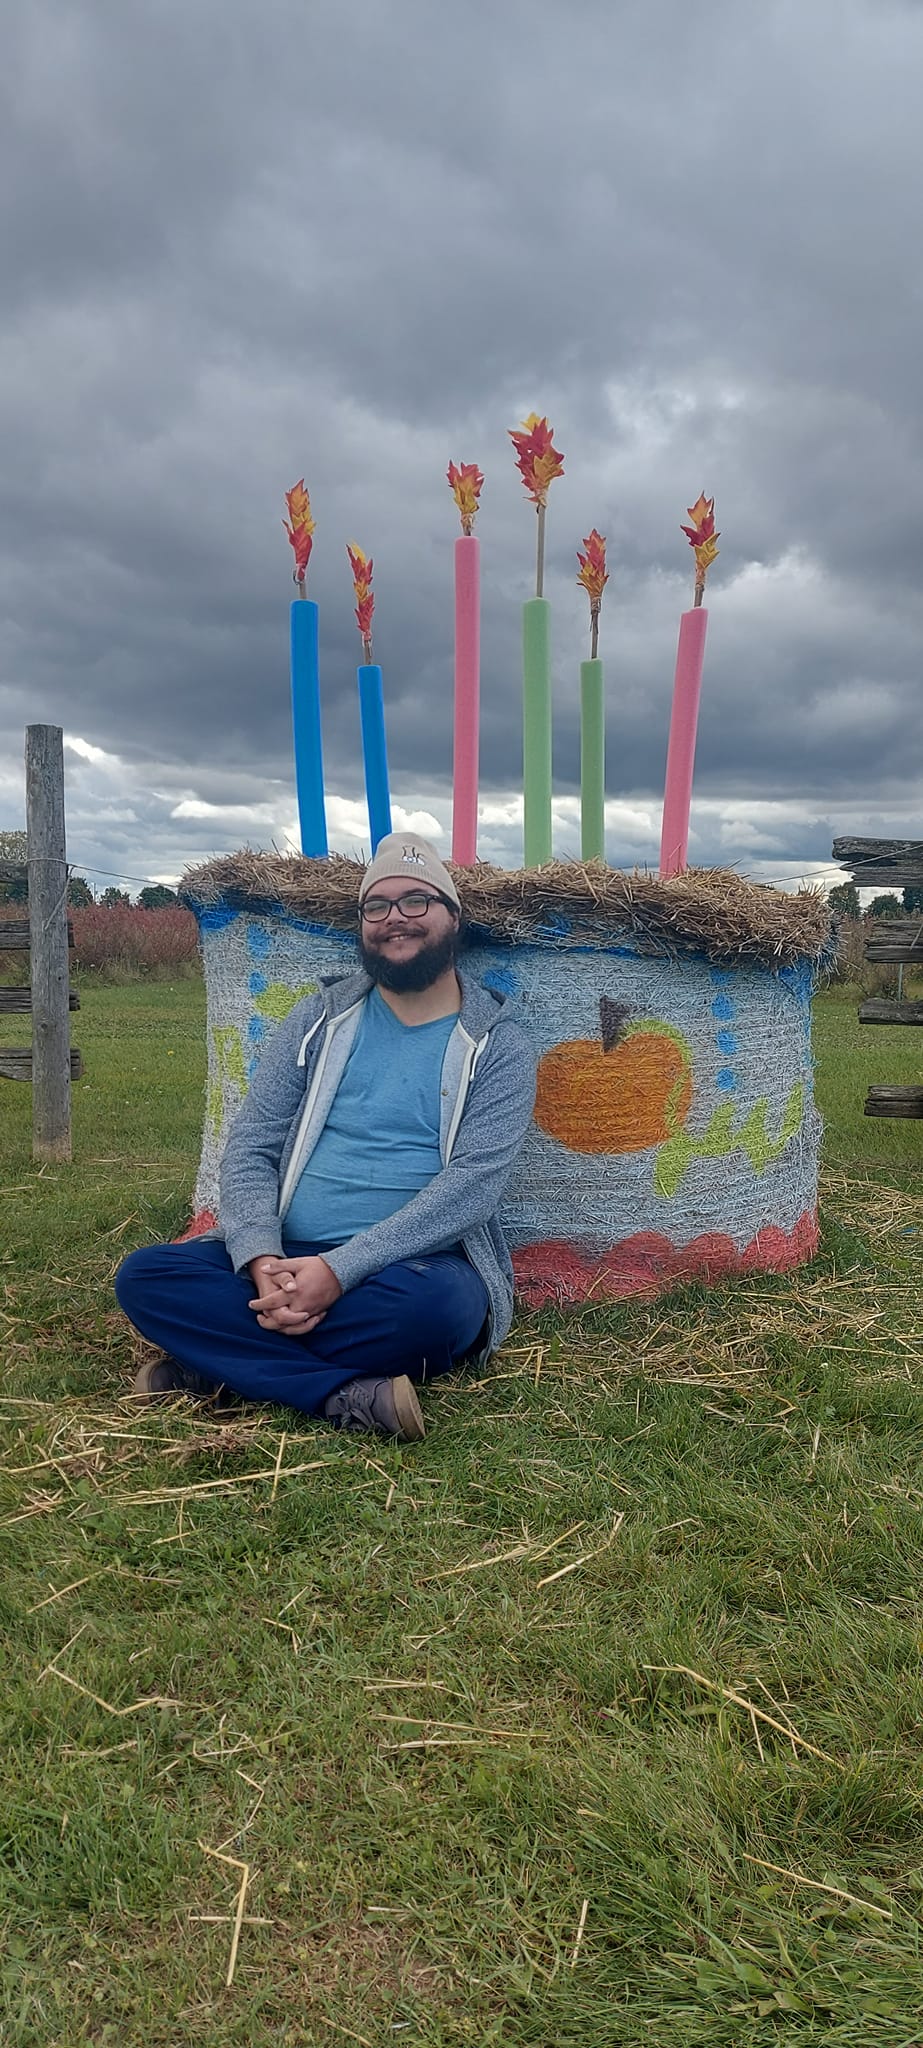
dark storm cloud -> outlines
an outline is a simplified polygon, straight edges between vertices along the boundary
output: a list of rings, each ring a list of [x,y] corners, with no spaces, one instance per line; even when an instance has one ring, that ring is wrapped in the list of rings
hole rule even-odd
[[[602,623],[609,687],[610,789],[653,798],[662,784],[677,617],[691,596],[691,563],[678,523],[701,486],[717,495],[722,555],[713,575],[696,792],[704,799],[793,800],[787,853],[813,854],[837,803],[914,805],[921,628],[919,145],[920,9],[883,0],[770,0],[757,11],[719,0],[703,17],[679,0],[616,11],[603,0],[474,1],[454,14],[423,0],[197,5],[32,0],[10,33],[1,162],[0,635],[3,734],[18,757],[26,718],[55,719],[168,788],[235,806],[292,777],[287,678],[288,549],[280,526],[284,488],[306,472],[318,521],[311,585],[322,606],[326,759],[332,788],[358,795],[354,628],[344,542],[355,537],[376,559],[376,652],[384,662],[395,789],[446,796],[451,736],[451,542],[458,527],[443,475],[450,454],[484,467],[483,776],[485,791],[519,782],[519,604],[532,585],[534,525],[504,431],[533,406],[550,414],[567,463],[549,510],[548,588],[555,605],[556,786],[576,786],[578,661],[586,648],[585,600],[574,584],[575,547],[594,522],[609,534],[611,578]],[[120,858],[130,859],[131,819],[121,826]]]

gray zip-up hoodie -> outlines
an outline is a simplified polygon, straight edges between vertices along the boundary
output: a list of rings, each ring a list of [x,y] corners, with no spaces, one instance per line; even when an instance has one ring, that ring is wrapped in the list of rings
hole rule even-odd
[[[443,1166],[434,1178],[391,1216],[322,1255],[345,1291],[392,1263],[461,1244],[488,1289],[490,1312],[484,1354],[503,1340],[512,1318],[513,1280],[511,1261],[497,1213],[531,1120],[535,1091],[535,1054],[507,999],[460,975],[462,1006],[443,1058],[439,1148]],[[220,1169],[219,1228],[237,1272],[261,1254],[281,1254],[284,1220],[303,1169],[323,1129],[347,1061],[371,984],[364,972],[326,982],[319,994],[300,1000],[270,1038],[228,1137]]]

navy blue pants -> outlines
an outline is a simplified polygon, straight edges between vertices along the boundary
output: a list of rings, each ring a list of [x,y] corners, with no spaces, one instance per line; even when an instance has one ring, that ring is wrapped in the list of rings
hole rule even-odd
[[[475,1346],[488,1312],[488,1297],[482,1278],[462,1255],[444,1251],[391,1265],[340,1296],[312,1331],[298,1338],[262,1328],[248,1304],[258,1292],[248,1271],[236,1276],[223,1241],[195,1239],[138,1249],[127,1257],[115,1277],[115,1292],[121,1308],[142,1335],[178,1361],[250,1400],[278,1402],[312,1414],[322,1414],[327,1397],[355,1376],[407,1374],[419,1381],[446,1371]],[[322,1249],[312,1244],[286,1242],[287,1256],[305,1256]]]

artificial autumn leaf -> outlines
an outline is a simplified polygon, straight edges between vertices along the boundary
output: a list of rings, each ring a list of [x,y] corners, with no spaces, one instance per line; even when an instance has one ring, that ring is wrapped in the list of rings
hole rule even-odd
[[[464,535],[470,536],[478,508],[480,492],[485,479],[476,463],[456,465],[450,460],[446,476],[459,509]]]
[[[704,576],[720,552],[716,545],[717,536],[707,538],[701,545],[695,548],[695,555],[698,571]]]
[[[360,633],[365,641],[370,641],[375,599],[371,589],[373,569],[373,563],[356,544],[346,544],[353,577],[355,594],[357,601],[355,616]]]
[[[577,581],[586,589],[592,605],[598,607],[606,584],[609,579],[606,567],[606,539],[594,528],[583,542],[584,553],[578,552],[577,558],[580,565]]]
[[[294,580],[303,583],[312,548],[315,525],[311,513],[310,499],[303,478],[285,494],[290,522],[283,522],[295,555]]]
[[[553,432],[546,419],[531,413],[518,430],[508,430],[516,452],[516,461],[525,487],[537,508],[546,506],[549,484],[564,473],[563,456],[553,448]]]
[[[688,537],[692,546],[700,545],[708,539],[715,537],[714,498],[707,499],[702,492],[694,506],[687,508],[689,518],[694,523],[690,526],[682,525],[681,529]]]
[[[715,531],[714,498],[707,499],[702,492],[693,507],[687,508],[689,518],[694,523],[690,526],[681,525],[681,529],[687,536],[695,554],[697,583],[701,585],[709,568],[718,556],[717,539],[721,536]]]

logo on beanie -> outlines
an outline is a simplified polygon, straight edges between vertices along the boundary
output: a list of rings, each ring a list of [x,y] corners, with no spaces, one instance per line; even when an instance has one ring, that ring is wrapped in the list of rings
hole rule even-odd
[[[425,855],[419,852],[414,844],[402,849],[402,864],[411,864],[425,868],[427,864]]]

